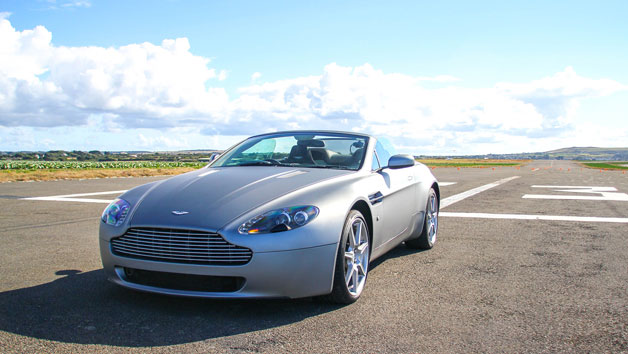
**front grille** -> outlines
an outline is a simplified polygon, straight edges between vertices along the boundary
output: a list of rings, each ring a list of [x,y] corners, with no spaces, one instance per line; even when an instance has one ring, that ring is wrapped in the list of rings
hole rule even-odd
[[[248,263],[252,257],[252,253],[250,249],[232,244],[224,240],[222,236],[216,233],[192,230],[159,228],[130,228],[124,235],[111,240],[112,254],[125,257],[175,263],[213,265],[242,265]]]
[[[221,276],[211,276],[187,274],[182,274],[152,271],[129,268],[124,268],[124,276],[126,281],[137,284],[161,288],[188,291],[211,292],[235,292],[241,289],[245,281],[243,277]]]

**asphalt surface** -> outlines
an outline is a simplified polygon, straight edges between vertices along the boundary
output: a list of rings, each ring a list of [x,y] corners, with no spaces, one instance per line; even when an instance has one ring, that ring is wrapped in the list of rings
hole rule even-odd
[[[526,199],[525,194],[602,196],[598,193],[567,192],[533,185],[615,187],[618,193],[628,193],[628,173],[583,169],[568,161],[538,161],[518,169],[510,167],[479,169],[440,168],[433,171],[440,181],[457,183],[440,188],[443,199],[511,176],[521,176],[443,208],[437,244],[431,251],[418,252],[399,247],[373,263],[361,300],[349,306],[330,305],[309,299],[260,301],[224,301],[178,298],[140,293],[122,289],[106,281],[101,266],[97,240],[99,217],[106,204],[59,201],[23,200],[18,198],[49,196],[123,190],[160,178],[133,178],[0,184],[0,353],[87,352],[261,352],[265,353],[304,352],[328,353],[433,352],[628,352],[628,223],[505,219],[447,216],[447,213],[466,213],[603,217],[621,221],[628,217],[628,200]],[[113,199],[114,195],[83,198]]]

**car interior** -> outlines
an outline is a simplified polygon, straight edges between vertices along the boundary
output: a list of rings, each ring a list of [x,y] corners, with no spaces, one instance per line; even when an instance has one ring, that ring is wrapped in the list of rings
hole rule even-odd
[[[363,156],[364,148],[362,142],[354,142],[351,149],[351,154],[343,154],[327,149],[323,140],[313,139],[298,140],[296,145],[292,146],[289,156],[282,162],[291,163],[299,163],[307,165],[335,166],[355,169],[358,168]]]

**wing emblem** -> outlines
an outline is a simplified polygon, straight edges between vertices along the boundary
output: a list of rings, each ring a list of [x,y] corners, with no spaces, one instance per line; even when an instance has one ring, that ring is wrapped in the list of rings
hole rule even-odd
[[[185,215],[190,213],[188,211],[176,210],[172,210],[171,213],[175,215]]]

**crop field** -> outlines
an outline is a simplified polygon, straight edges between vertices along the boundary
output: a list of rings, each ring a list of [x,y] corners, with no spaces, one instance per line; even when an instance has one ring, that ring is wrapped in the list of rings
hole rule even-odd
[[[418,161],[430,167],[471,167],[475,168],[492,167],[513,167],[520,166],[530,161],[531,160],[514,160],[480,159],[418,159]]]
[[[105,162],[91,161],[6,161],[0,161],[0,170],[50,170],[73,169],[81,170],[90,169],[123,169],[146,168],[160,168],[158,169],[187,167],[190,168],[198,168],[203,167],[207,163],[199,162],[180,162],[158,161],[107,161]]]
[[[597,162],[582,162],[581,160],[580,164],[586,167],[597,169],[605,169],[624,170],[628,170],[628,161],[619,161]]]
[[[57,180],[68,179],[81,179],[123,177],[138,177],[164,175],[174,175],[188,172],[203,167],[207,163],[199,162],[141,161],[109,161],[105,162],[91,161],[11,161],[5,160],[0,162],[0,182]]]

